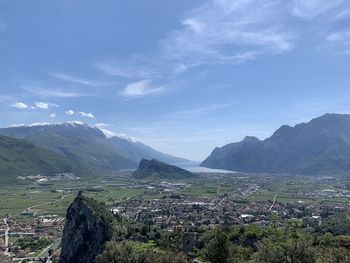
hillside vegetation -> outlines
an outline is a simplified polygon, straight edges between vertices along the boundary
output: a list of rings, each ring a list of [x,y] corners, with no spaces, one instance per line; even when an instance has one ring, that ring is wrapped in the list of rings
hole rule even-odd
[[[0,180],[9,181],[14,181],[19,176],[25,176],[41,174],[44,175],[52,175],[58,173],[71,172],[77,167],[76,163],[63,156],[46,149],[40,148],[29,142],[0,135]]]

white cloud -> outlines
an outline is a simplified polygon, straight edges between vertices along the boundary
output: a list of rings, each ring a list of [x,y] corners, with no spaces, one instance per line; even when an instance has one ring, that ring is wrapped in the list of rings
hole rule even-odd
[[[51,107],[59,107],[59,105],[53,103],[43,102],[34,102],[34,105],[29,105],[22,102],[16,102],[12,104],[11,103],[11,107],[14,107],[18,109],[40,109],[47,110]]]
[[[116,135],[118,134],[114,132],[104,128],[97,128],[102,131],[106,137],[106,138],[110,138],[118,136]]]
[[[74,110],[68,110],[64,112],[68,115],[78,115],[82,117],[90,118],[94,119],[96,117],[91,113],[87,113],[82,111],[78,112],[75,112]]]
[[[141,97],[147,95],[158,93],[164,90],[166,88],[162,87],[153,87],[150,85],[151,81],[149,80],[143,80],[141,81],[140,81],[128,84],[125,88],[121,93],[122,96],[129,97]]]
[[[49,117],[54,118],[57,116],[55,115],[57,114],[53,113],[49,115]]]
[[[59,105],[53,103],[43,102],[36,102],[34,104],[36,109],[37,108],[46,110],[50,108],[51,107],[59,107]]]
[[[78,113],[80,116],[90,118],[95,118],[95,116],[91,113],[87,113],[82,111]]]
[[[96,128],[102,131],[106,137],[106,138],[110,138],[118,136],[117,135],[117,133],[108,129],[105,128],[108,127],[112,126],[111,124],[101,123],[97,123],[93,126]]]
[[[122,139],[127,140],[131,142],[137,143],[135,142],[141,142],[141,140],[137,138],[130,136],[127,135],[122,133],[117,133],[116,136]]]
[[[35,102],[35,107],[42,109],[48,109],[49,107],[49,103],[39,102]]]
[[[74,83],[89,86],[103,86],[110,85],[113,83],[101,82],[93,80],[89,80],[81,78],[71,76],[66,74],[60,73],[51,73],[52,76],[58,79]]]
[[[103,123],[97,123],[93,126],[95,127],[102,131],[107,138],[118,137],[123,139],[126,140],[133,142],[139,142],[140,140],[134,137],[126,135],[127,134],[121,133],[117,133],[105,128],[108,127],[112,126],[114,125]]]
[[[72,110],[69,110],[64,112],[68,115],[73,115],[76,113]]]
[[[103,128],[113,126],[111,124],[103,123],[98,123],[94,124],[94,127],[99,128]]]
[[[183,21],[183,25],[187,26],[195,32],[197,33],[201,33],[205,30],[206,24],[198,21],[195,19],[187,19]]]
[[[19,109],[27,109],[29,106],[26,104],[22,102],[16,102],[12,104],[11,103],[11,107],[13,107]]]

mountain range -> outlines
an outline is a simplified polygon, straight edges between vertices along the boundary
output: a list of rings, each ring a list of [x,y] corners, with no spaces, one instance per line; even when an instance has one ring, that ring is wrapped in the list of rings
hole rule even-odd
[[[285,125],[276,130],[271,137],[264,140],[260,140],[255,137],[247,137],[240,142],[228,144],[220,148],[215,148],[209,157],[202,162],[201,166],[210,168],[231,170],[245,172],[302,174],[319,175],[340,174],[350,171],[350,115],[344,114],[327,114],[314,119],[307,123],[302,123],[293,127]]]
[[[139,161],[144,158],[155,158],[165,162],[174,163],[188,162],[187,160],[159,152],[142,143],[122,138],[116,136],[109,138],[99,129],[80,122],[68,122],[60,124],[43,124],[23,125],[5,128],[0,129],[0,135],[28,141],[41,148],[49,150],[61,156],[78,163],[86,167],[108,170],[130,169],[137,168]]]
[[[21,176],[35,175],[39,174],[44,175],[50,175],[60,173],[72,172],[79,166],[75,162],[63,156],[49,150],[38,147],[27,141],[8,137],[0,135],[0,181],[13,181],[16,177]]]

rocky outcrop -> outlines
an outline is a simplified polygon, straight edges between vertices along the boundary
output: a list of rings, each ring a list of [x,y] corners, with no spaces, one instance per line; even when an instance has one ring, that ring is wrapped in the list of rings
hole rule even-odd
[[[68,209],[67,213],[65,226],[61,245],[62,247],[60,259],[59,263],[90,263],[94,262],[96,256],[102,252],[105,243],[113,238],[113,224],[114,218],[102,204],[90,198],[85,197],[80,193],[75,199]]]
[[[159,161],[154,159],[150,160],[142,159],[139,164],[138,169],[132,175],[139,178],[154,177],[168,179],[181,179],[193,177],[195,175],[190,172],[186,170],[179,167],[162,162]]]

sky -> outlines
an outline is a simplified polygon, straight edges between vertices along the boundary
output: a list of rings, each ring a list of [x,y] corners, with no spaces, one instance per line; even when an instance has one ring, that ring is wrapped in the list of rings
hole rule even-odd
[[[0,0],[0,127],[22,124],[41,123],[58,123],[75,120],[99,127],[112,135],[131,137],[164,152],[198,161],[206,158],[215,147],[242,140],[247,134],[262,139],[268,137],[283,124],[293,125],[327,113],[350,113],[350,0],[342,0],[154,0],[150,1],[138,0],[68,0],[52,1]]]

